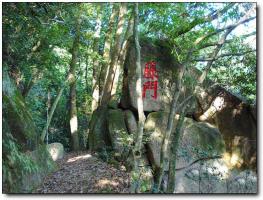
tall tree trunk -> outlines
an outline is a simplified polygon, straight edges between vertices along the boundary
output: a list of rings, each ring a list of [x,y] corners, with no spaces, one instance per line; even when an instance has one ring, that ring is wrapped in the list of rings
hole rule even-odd
[[[47,120],[49,115],[49,110],[51,103],[50,91],[48,88],[47,97],[47,110],[46,115],[47,113]],[[47,140],[46,141],[48,145],[48,129],[45,131],[47,131],[46,134]]]
[[[118,17],[120,8],[119,6],[116,2],[114,5],[113,3],[113,8],[112,13],[109,20],[109,24],[108,27],[109,27],[105,36],[105,42],[103,54],[103,61],[101,65],[100,75],[99,80],[99,101],[101,101],[101,98],[105,81],[109,70],[110,64],[110,52],[113,39],[113,33],[112,35],[115,25],[115,20],[117,15]]]
[[[54,102],[51,107],[49,114],[47,118],[47,122],[46,125],[43,130],[41,134],[41,141],[44,141],[48,128],[50,124],[55,110],[60,99],[62,95],[64,90],[69,82],[71,77],[69,73],[65,81],[60,88],[58,93],[54,101]]]
[[[36,70],[32,72],[31,79],[29,80],[27,84],[26,83],[22,91],[22,96],[25,98],[28,94],[31,89],[39,78],[39,76],[41,72],[39,70],[35,69]]]
[[[177,109],[178,99],[180,94],[181,88],[182,90],[181,82],[185,69],[185,67],[184,66],[180,64],[179,66],[178,73],[176,78],[176,82],[175,89],[173,96],[171,107],[168,119],[168,121],[165,133],[163,138],[160,155],[160,168],[157,173],[157,181],[154,183],[153,192],[157,192],[157,194],[160,190],[161,184],[163,178],[164,172],[164,167],[168,165],[169,159],[169,149],[170,137],[172,130],[174,122],[175,114]]]
[[[100,124],[106,124],[105,113],[107,110],[107,106],[105,106],[101,105],[101,97],[103,89],[104,84],[105,86],[106,76],[107,72],[110,66],[110,54],[112,46],[113,36],[113,31],[116,24],[116,18],[119,14],[120,9],[119,4],[115,3],[114,5],[113,3],[113,8],[112,13],[109,20],[109,27],[106,33],[105,38],[105,42],[104,49],[102,57],[103,57],[103,62],[100,63],[101,65],[100,73],[99,78],[99,104],[96,110],[92,114],[91,120],[89,124],[88,137],[88,145],[90,150],[95,151],[99,151],[104,148],[105,148],[104,141],[104,131],[103,127],[100,126]],[[99,126],[97,119],[101,119],[99,121]]]
[[[180,114],[179,119],[178,119],[174,135],[172,135],[171,144],[171,149],[170,147],[171,155],[169,161],[169,169],[168,180],[168,184],[167,193],[173,193],[175,188],[175,182],[176,170],[176,166],[177,152],[179,141],[181,134],[181,130],[183,125],[185,114],[185,113],[187,106],[184,106],[184,107],[181,113]]]
[[[106,77],[102,93],[101,104],[102,105],[106,105],[110,99],[111,98],[111,94],[112,86],[114,78],[114,73],[116,70],[117,63],[119,55],[121,50],[122,40],[121,36],[123,32],[125,19],[125,15],[127,11],[126,3],[121,3],[119,16],[118,25],[117,23],[116,37],[114,42],[114,46],[112,50],[112,56],[111,56],[109,69]]]
[[[114,75],[114,78],[112,86],[111,95],[112,96],[114,96],[116,94],[118,85],[119,77],[121,73],[121,69],[124,63],[127,51],[128,44],[128,40],[131,35],[132,35],[133,29],[133,23],[134,19],[133,15],[132,15],[129,20],[128,26],[125,34],[124,39],[121,50],[119,56],[116,68]]]
[[[100,65],[99,60],[97,55],[94,59],[93,57],[93,70],[92,91],[92,112],[98,107],[99,99],[99,79]],[[96,24],[94,37],[93,52],[99,53],[99,42],[101,30],[101,19],[102,15],[99,8],[98,10],[98,16],[96,20]],[[102,6],[98,7],[100,8]]]
[[[138,15],[138,3],[135,3],[134,12],[134,34],[135,48],[136,68],[136,85],[137,103],[139,120],[138,125],[137,135],[133,152],[134,160],[134,165],[132,177],[132,183],[131,192],[134,193],[138,193],[140,190],[140,177],[141,171],[139,167],[140,159],[141,161],[141,150],[142,146],[143,130],[145,121],[145,117],[143,109],[142,87],[141,60],[140,49],[138,31],[139,16]]]
[[[76,29],[76,35],[73,44],[71,52],[72,54],[72,58],[71,60],[69,73],[71,77],[70,86],[70,124],[71,140],[72,148],[74,151],[79,150],[79,146],[78,129],[77,113],[76,98],[76,70],[77,64],[76,66],[77,61],[77,57],[79,45],[80,37],[80,28],[81,22],[80,15],[77,20]]]

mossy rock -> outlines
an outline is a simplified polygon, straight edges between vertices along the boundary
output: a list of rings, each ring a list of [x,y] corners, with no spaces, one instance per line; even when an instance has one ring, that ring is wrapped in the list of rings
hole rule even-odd
[[[47,145],[47,150],[49,153],[52,159],[55,161],[59,159],[62,159],[64,155],[64,146],[60,143],[52,143]]]
[[[113,151],[115,156],[119,161],[124,159],[125,158],[126,159],[129,152],[129,148],[132,142],[132,138],[128,133],[124,119],[124,114],[122,110],[120,109],[111,109],[108,111],[107,120],[108,130],[110,141],[112,145]]]
[[[180,137],[179,142],[177,149],[177,157],[176,167],[179,168],[184,167],[188,165],[194,161],[200,158],[207,156],[220,155],[225,152],[225,146],[224,141],[220,133],[217,128],[207,123],[201,122],[197,122],[189,118],[185,118]],[[160,156],[161,146],[164,134],[166,129],[169,113],[165,112],[153,112],[148,115],[145,125],[145,135],[148,135],[149,139],[147,143],[147,152],[153,168],[160,168]],[[180,115],[176,115],[174,121],[174,125],[172,131],[173,135],[174,133],[179,116]],[[166,165],[165,168],[169,168]]]
[[[90,150],[99,152],[102,151],[106,150],[107,145],[109,145],[107,136],[108,138],[106,119],[108,108],[106,107],[98,107],[98,109],[94,111],[91,118],[90,125],[89,124],[90,129],[88,137],[89,146],[88,144]]]
[[[118,107],[118,100],[115,96],[113,97],[112,97],[108,104],[108,108],[113,109],[117,109]]]
[[[42,145],[34,151],[24,153],[20,152],[16,152],[18,158],[22,159],[24,160],[17,160],[13,161],[17,165],[13,165],[9,162],[13,159],[4,159],[5,165],[8,164],[9,169],[4,172],[4,193],[31,193],[42,183],[44,178],[51,173],[57,170],[57,165],[52,159],[48,151],[47,150],[46,145]],[[12,180],[7,180],[8,176],[10,176]],[[21,174],[18,177],[17,174]]]
[[[27,174],[23,177],[22,178],[23,182],[22,180],[21,190],[24,192],[22,193],[29,193],[33,191],[39,184],[41,184],[44,178],[45,177],[49,174],[57,170],[57,165],[53,160],[51,156],[47,150],[47,146],[46,145],[42,145],[36,150],[28,153],[28,154],[37,165],[38,170],[35,172],[28,174]]]
[[[38,137],[36,133],[36,128],[23,97],[16,87],[12,80],[10,78],[5,67],[3,69],[3,116],[6,120],[9,126],[11,132],[14,138],[18,140],[20,144],[22,144],[25,149],[34,149],[38,142]],[[29,147],[28,144],[32,144]]]

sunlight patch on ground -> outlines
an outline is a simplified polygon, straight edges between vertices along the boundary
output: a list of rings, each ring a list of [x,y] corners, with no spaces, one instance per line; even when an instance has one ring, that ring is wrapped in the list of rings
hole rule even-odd
[[[100,179],[102,180],[99,180],[97,184],[95,185],[99,187],[112,186],[118,186],[119,184],[119,183],[113,180],[104,179]]]
[[[89,154],[85,154],[87,155],[83,155],[71,158],[67,160],[67,163],[76,162],[74,161],[87,159],[91,157],[93,157]]]

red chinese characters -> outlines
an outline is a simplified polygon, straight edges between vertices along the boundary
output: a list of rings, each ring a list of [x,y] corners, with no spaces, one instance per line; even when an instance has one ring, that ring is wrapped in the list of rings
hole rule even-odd
[[[144,74],[143,73],[144,78],[151,79],[151,80],[144,83],[143,86],[143,98],[145,98],[147,89],[148,90],[153,90],[153,95],[150,95],[155,99],[157,99],[158,80],[158,77],[156,69],[156,63],[153,61],[149,62],[148,61],[145,65]]]

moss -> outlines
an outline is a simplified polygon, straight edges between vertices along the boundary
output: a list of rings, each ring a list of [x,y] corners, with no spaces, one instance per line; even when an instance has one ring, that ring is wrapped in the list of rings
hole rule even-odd
[[[148,115],[146,120],[144,128],[145,128],[146,132],[153,131],[154,129],[162,124],[166,124],[166,121],[167,123],[169,113],[162,111],[158,111],[160,112],[153,112]],[[155,125],[158,124],[158,126]],[[164,129],[163,131],[165,131]]]
[[[5,68],[3,71],[3,115],[6,119],[11,131],[12,135],[17,139],[23,144],[26,145],[30,140],[31,144],[31,149],[36,147],[37,141],[36,127],[35,126],[31,116],[28,110],[24,100],[21,94],[16,87],[10,78]]]
[[[3,139],[4,137],[3,146],[3,193],[30,193],[34,188],[40,184],[45,176],[57,169],[55,162],[51,158],[49,154],[46,149],[45,145],[40,146],[37,150],[30,152],[23,153],[16,139],[12,136],[5,118],[3,118]]]
[[[32,173],[28,173],[23,176],[22,179],[21,190],[25,193],[29,193],[36,189],[42,182],[43,178],[47,176],[58,169],[58,168],[57,164],[53,161],[48,151],[47,150],[46,145],[41,145],[38,149],[27,154],[35,163],[37,167],[37,171],[33,171]]]
[[[90,127],[90,132],[88,136],[89,138],[89,149],[93,150],[94,151],[100,151],[105,149],[106,148],[107,140],[107,135],[106,122],[106,118],[108,110],[106,107],[100,107],[95,111],[93,112],[89,127]]]
[[[201,122],[198,123],[194,123],[189,126],[188,127],[188,133],[192,135],[191,136],[192,138],[191,139],[193,143],[198,144],[197,148],[195,149],[199,152],[204,153],[204,152],[209,155],[216,154],[218,155],[224,153],[225,149],[224,141],[223,140],[221,135],[219,131],[215,128],[210,127],[207,123]],[[192,131],[195,134],[191,134]]]
[[[125,127],[124,124],[124,114],[121,109],[110,109],[108,115],[108,117],[113,123],[117,123],[114,125],[119,125],[121,129],[122,128]]]
[[[122,110],[118,109],[116,110],[110,109],[107,117],[109,136],[114,152],[115,157],[119,160],[127,159],[128,152],[133,139],[132,138],[128,133],[125,123],[124,118],[124,113]]]

